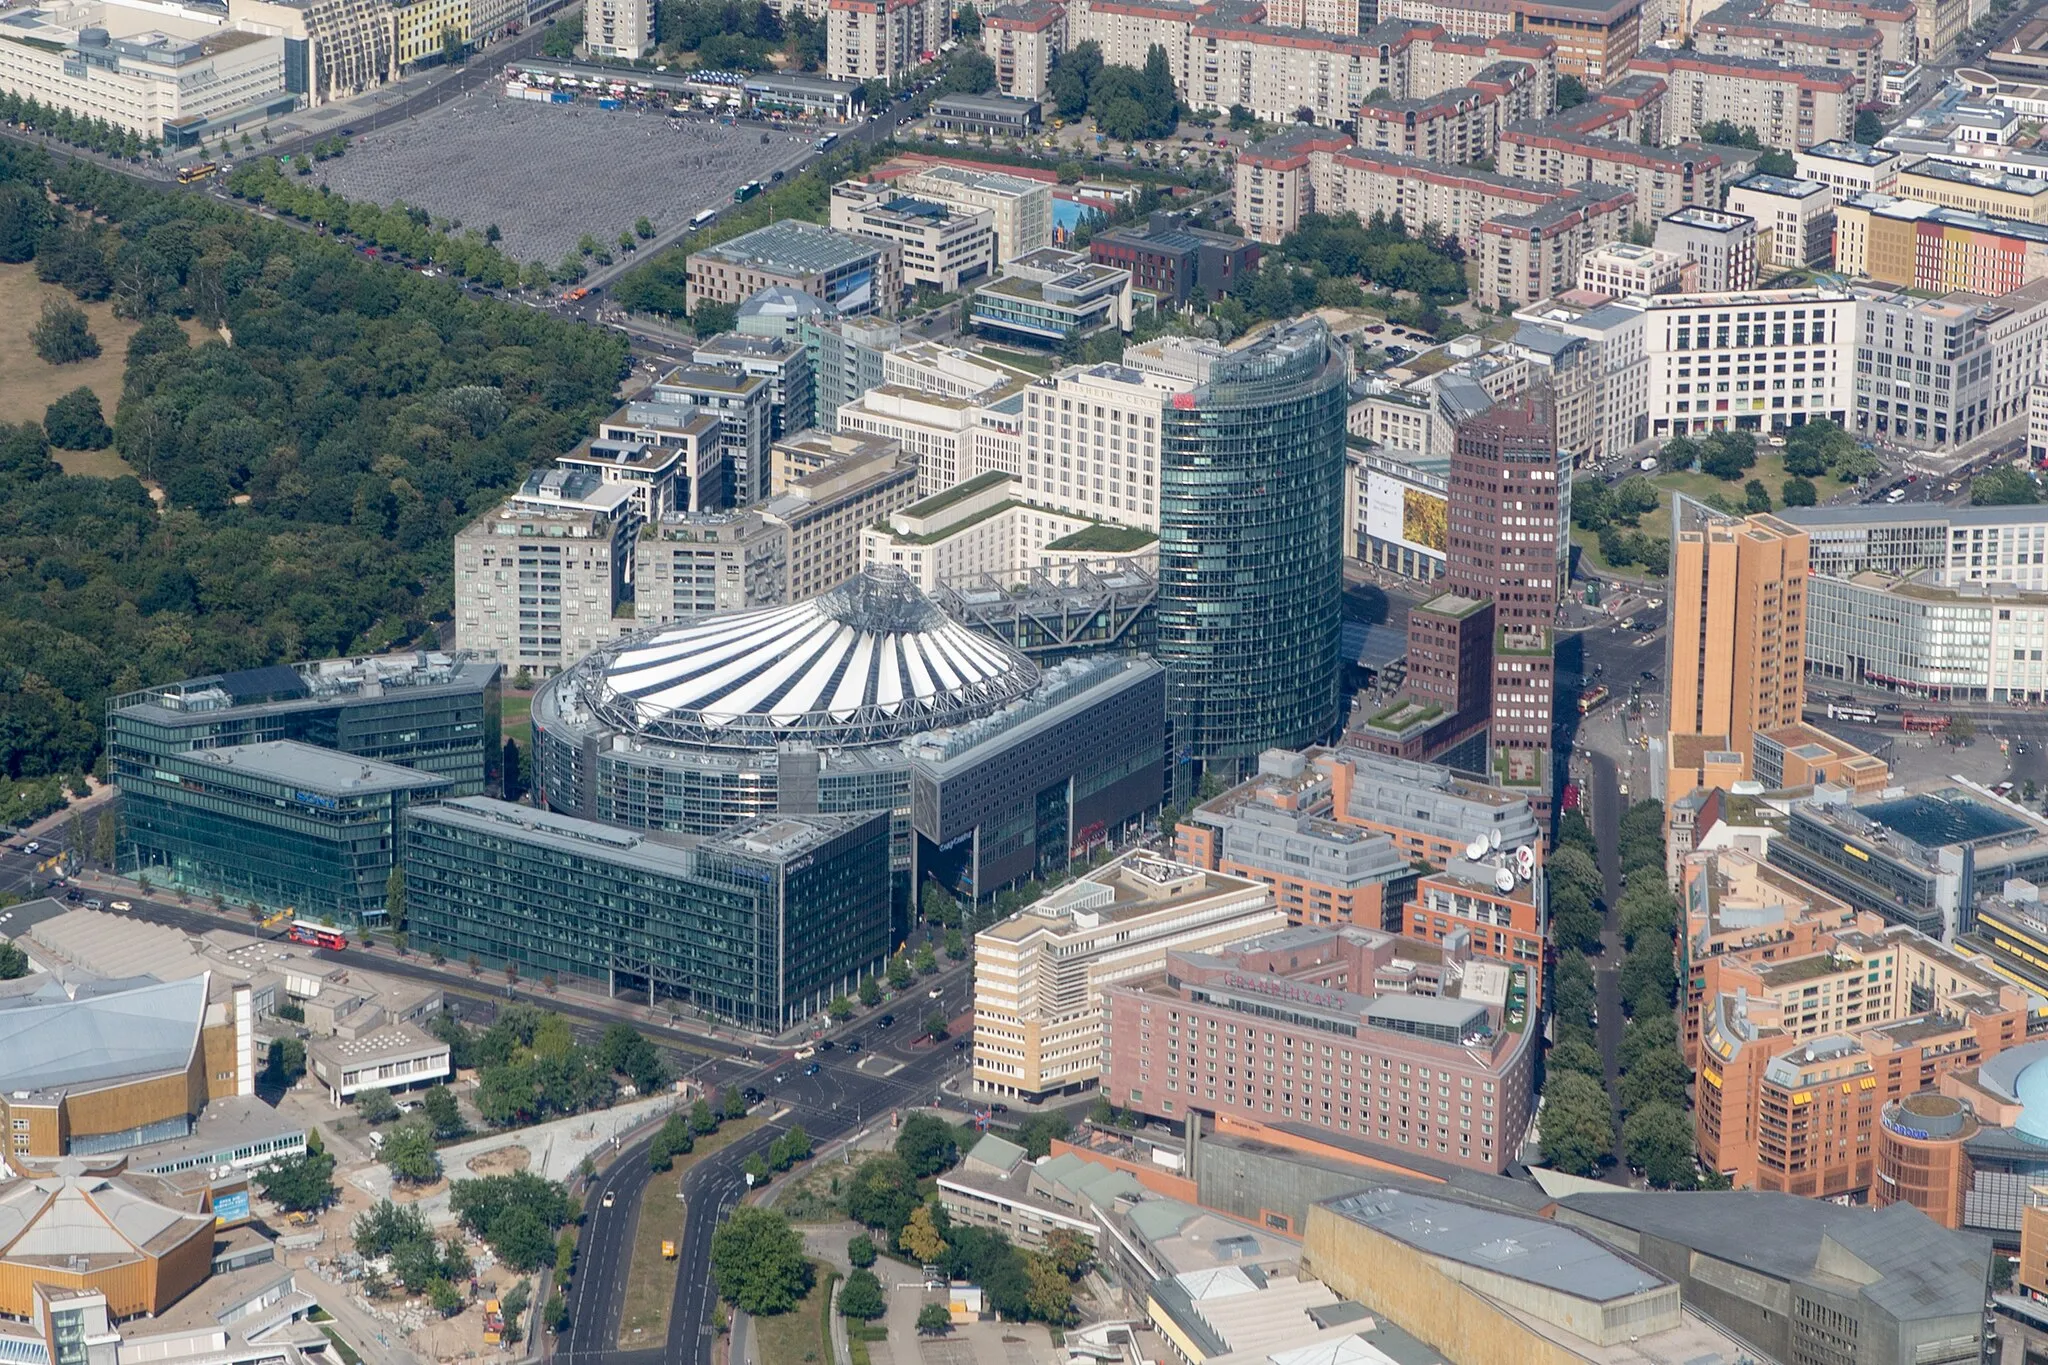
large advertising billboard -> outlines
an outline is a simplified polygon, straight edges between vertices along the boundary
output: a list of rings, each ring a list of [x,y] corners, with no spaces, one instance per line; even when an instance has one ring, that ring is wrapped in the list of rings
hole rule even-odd
[[[1367,471],[1366,532],[1380,540],[1405,546],[1440,562],[1445,558],[1447,542],[1447,502],[1444,495],[1406,482],[1376,469]]]

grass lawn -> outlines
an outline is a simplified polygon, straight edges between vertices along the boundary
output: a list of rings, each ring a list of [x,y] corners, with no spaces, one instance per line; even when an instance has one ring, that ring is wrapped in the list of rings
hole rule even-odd
[[[126,348],[141,322],[115,317],[109,301],[80,303],[68,290],[38,281],[33,263],[0,265],[0,332],[0,422],[41,421],[50,402],[83,384],[98,393],[106,419],[110,425],[123,388]],[[96,359],[55,367],[37,356],[29,336],[46,299],[75,303],[85,314],[103,352]],[[67,472],[113,477],[132,472],[111,450],[94,452],[52,452]],[[195,324],[186,324],[187,333],[197,338],[206,334]]]
[[[112,479],[139,474],[115,450],[110,447],[102,450],[84,451],[71,451],[52,448],[50,454],[67,475]],[[111,420],[110,410],[106,415]]]
[[[532,692],[520,693],[508,689],[502,694],[501,707],[501,729],[503,738],[516,740],[524,750],[531,741],[530,715]]]
[[[662,1240],[681,1242],[687,1213],[676,1197],[681,1181],[692,1165],[758,1128],[762,1120],[747,1118],[725,1122],[716,1134],[699,1138],[691,1155],[676,1158],[673,1171],[656,1174],[645,1187],[638,1216],[618,1340],[622,1349],[644,1346],[664,1340],[678,1280],[678,1262],[662,1259]]]
[[[761,1365],[803,1365],[830,1360],[825,1316],[829,1303],[830,1272],[824,1263],[813,1262],[813,1289],[790,1312],[771,1316],[757,1316],[750,1319],[754,1335],[753,1358]]]
[[[1060,365],[1058,356],[1023,352],[989,346],[985,346],[980,349],[992,360],[1037,374],[1047,375]]]
[[[1782,486],[1787,478],[1781,450],[1760,448],[1754,466],[1739,479],[1730,483],[1701,472],[1662,472],[1650,477],[1661,493],[1658,509],[1641,517],[1638,527],[1650,535],[1668,539],[1673,495],[1678,492],[1702,500],[1708,495],[1716,493],[1740,506],[1746,483],[1752,479],[1760,480],[1769,491],[1775,508],[1781,504]],[[1583,567],[1598,573],[1620,572],[1632,576],[1645,576],[1645,566],[1631,565],[1616,571],[1601,554],[1597,534],[1574,527],[1571,532],[1572,543],[1581,549]],[[1823,503],[1851,485],[1828,476],[1812,478],[1818,499]]]
[[[323,1326],[319,1329],[330,1339],[344,1365],[361,1365],[359,1355],[332,1327]]]

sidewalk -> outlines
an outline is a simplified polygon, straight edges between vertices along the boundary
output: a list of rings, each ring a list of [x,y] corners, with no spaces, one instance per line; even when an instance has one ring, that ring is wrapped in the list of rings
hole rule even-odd
[[[673,1111],[677,1096],[661,1095],[633,1101],[609,1109],[557,1119],[529,1127],[513,1129],[442,1148],[439,1153],[444,1173],[451,1181],[468,1176],[468,1163],[476,1157],[511,1147],[524,1147],[529,1153],[528,1171],[550,1180],[568,1182],[586,1157],[593,1157],[607,1147],[630,1141],[635,1130]],[[377,1199],[388,1197],[392,1186],[388,1168],[380,1162],[347,1175],[348,1182]],[[447,1189],[418,1201],[414,1205],[436,1226],[452,1221]]]

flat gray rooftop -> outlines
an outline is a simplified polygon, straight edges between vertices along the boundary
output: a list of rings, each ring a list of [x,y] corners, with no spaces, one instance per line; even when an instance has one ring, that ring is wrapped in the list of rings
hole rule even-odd
[[[1831,1241],[1864,1263],[1878,1278],[1862,1285],[1859,1293],[1901,1320],[1975,1316],[1983,1306],[1991,1246],[1985,1237],[1946,1230],[1908,1203],[1879,1208],[1849,1207],[1787,1194],[1750,1191],[1715,1192],[1639,1192],[1568,1195],[1558,1202],[1566,1210],[1662,1239],[1781,1280],[1818,1278],[1839,1291],[1847,1282],[1837,1275],[1817,1271],[1824,1241]]]
[[[1422,1252],[1576,1297],[1604,1303],[1655,1290],[1670,1282],[1609,1248],[1590,1235],[1544,1219],[1521,1217],[1447,1200],[1434,1199],[1382,1187],[1326,1201],[1324,1206],[1338,1215],[1374,1229]]]
[[[280,740],[194,751],[163,760],[173,764],[203,764],[243,773],[326,795],[360,795],[403,790],[427,790],[449,786],[449,779],[395,764],[385,763],[295,741]]]
[[[886,244],[796,220],[782,220],[692,254],[732,264],[750,265],[789,275],[808,275],[839,269],[875,259],[884,252]]]

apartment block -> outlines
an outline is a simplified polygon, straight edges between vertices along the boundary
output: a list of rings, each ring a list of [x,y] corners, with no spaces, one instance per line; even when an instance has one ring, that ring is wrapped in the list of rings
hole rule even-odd
[[[717,443],[729,505],[745,507],[766,494],[769,478],[769,452],[775,427],[774,385],[767,375],[746,373],[719,365],[690,364],[673,367],[626,407],[623,423],[615,417],[605,430],[700,433],[703,429],[692,425],[695,419],[709,417],[717,421]],[[700,497],[697,505],[712,508],[723,505]]]
[[[1121,1106],[1177,1123],[1192,1114],[1243,1116],[1369,1140],[1469,1169],[1498,1173],[1512,1160],[1531,1108],[1536,1034],[1529,1026],[1525,991],[1529,970],[1473,957],[1466,941],[1439,946],[1366,929],[1302,927],[1227,947],[1176,946],[1154,972],[1107,988],[1104,1093]]]
[[[1685,918],[1679,943],[1681,1000],[1679,1007],[1680,1041],[1688,1066],[1699,1067],[1701,1028],[1708,1002],[1708,966],[1713,960],[1731,956],[1759,965],[1812,956],[1825,950],[1835,933],[1855,928],[1858,913],[1848,904],[1749,853],[1730,848],[1686,853],[1675,861],[1678,896]]]
[[[824,13],[827,42],[825,75],[841,80],[862,81],[873,79],[891,83],[904,73],[935,55],[949,34],[949,12],[942,0],[828,0]]]
[[[550,675],[608,642],[632,624],[619,610],[631,601],[634,538],[639,522],[631,491],[623,485],[604,483],[594,471],[554,469],[534,472],[514,497],[456,534],[454,546],[456,648],[537,676]]]
[[[1590,250],[1625,239],[1629,232],[1636,199],[1630,189],[1587,183],[1538,209],[1491,219],[1480,226],[1475,298],[1481,305],[1503,310],[1526,305],[1570,289],[1575,284],[1582,259]]]
[[[853,577],[862,567],[861,538],[863,529],[910,504],[917,495],[919,469],[896,442],[811,432],[777,448],[806,452],[829,447],[836,457],[821,467],[791,478],[782,492],[757,505],[764,519],[786,530],[789,601],[806,601]]]
[[[1109,1049],[1104,991],[1115,982],[1159,971],[1170,949],[1216,948],[1286,927],[1268,887],[1148,855],[1135,855],[1055,889],[1019,913],[975,935],[975,1016],[973,1082],[977,1094],[1034,1097],[1080,1092],[1100,1080]]]
[[[609,482],[623,483],[633,490],[642,521],[651,521],[675,512],[709,511],[732,505],[732,481],[726,463],[726,436],[722,420],[714,413],[679,405],[631,403],[600,422],[599,435],[588,447],[557,458],[561,467],[591,467]]]
[[[1822,289],[1658,296],[1647,300],[1646,351],[1649,358],[1650,429],[1652,437],[1723,430],[1774,430],[1822,415],[1846,427],[1853,405],[1851,376],[1856,299],[1844,291]]]
[[[1577,288],[1612,298],[1680,292],[1686,287],[1688,261],[1678,253],[1626,242],[1611,244],[1587,253],[1581,259]]]
[[[776,440],[811,428],[815,423],[815,380],[808,348],[796,339],[744,335],[736,332],[717,335],[699,343],[691,357],[694,364],[725,369],[737,375],[759,376],[769,382],[770,440]]]
[[[1754,219],[1758,226],[1760,261],[1778,267],[1801,268],[1823,263],[1832,256],[1834,231],[1833,191],[1825,184],[1757,173],[1732,183],[1725,198],[1728,211]]]
[[[1748,777],[1753,735],[1800,722],[1804,696],[1808,537],[1802,529],[1764,513],[1735,519],[1682,496],[1674,504],[1669,655],[1669,774],[1666,780],[1666,805],[1701,785],[1729,785],[1702,780],[1697,770],[1732,754],[1739,776]]]
[[[981,39],[983,50],[995,66],[997,91],[1003,96],[1039,100],[1047,98],[1051,68],[1065,48],[1067,18],[1065,6],[1056,0],[1023,0],[1019,3],[1003,4],[984,15]]]
[[[1581,134],[1557,126],[1561,119],[1513,122],[1502,130],[1497,166],[1502,174],[1563,186],[1592,182],[1634,191],[1636,214],[1646,219],[1658,219],[1688,206],[1719,207],[1722,184],[1722,158],[1696,142],[1674,147],[1649,147],[1614,136]]]
[[[1681,141],[1696,140],[1703,126],[1724,120],[1754,130],[1765,147],[1791,152],[1826,142],[1848,140],[1853,130],[1858,86],[1855,74],[1825,67],[1784,66],[1767,59],[1660,48],[1635,56],[1629,70],[1661,77],[1668,87],[1666,136]]]
[[[633,626],[636,630],[721,613],[789,602],[789,530],[751,509],[733,512],[681,512],[644,525],[632,549],[636,593]]]
[[[654,3],[650,0],[590,0],[584,15],[584,46],[594,55],[633,61],[652,54],[654,50]]]
[[[1759,248],[1756,220],[1748,216],[1709,208],[1686,208],[1657,220],[1654,247],[1681,257],[1694,268],[1695,289],[1703,295],[1753,289],[1758,282]]]
[[[625,485],[633,495],[634,511],[642,523],[665,517],[678,508],[678,488],[688,477],[690,451],[684,446],[602,437],[557,458],[556,465],[563,469],[588,469],[604,482]],[[715,440],[709,443],[715,455]]]
[[[1376,212],[1390,218],[1399,213],[1407,224],[1432,223],[1459,240],[1469,253],[1479,251],[1482,226],[1492,219],[1533,212],[1559,202],[1567,192],[1560,186],[1463,167],[1446,166],[1392,153],[1355,149],[1331,155],[1325,183],[1317,184],[1316,210],[1327,214],[1354,213],[1367,222]]]
[[[1493,94],[1466,85],[1421,98],[1369,97],[1358,106],[1355,125],[1358,144],[1371,150],[1386,151],[1451,165],[1464,165],[1492,155],[1499,126]]]
[[[1886,40],[1875,26],[1817,5],[1772,2],[1768,0],[1734,0],[1702,16],[1692,31],[1697,51],[1714,56],[1739,56],[1794,67],[1839,69],[1856,77],[1855,102],[1866,105],[1882,98],[1881,76],[1886,58]]]
[[[2030,463],[2039,464],[2048,460],[2048,380],[2035,382],[2028,390],[2026,401],[2027,430],[2026,453]]]
[[[1832,141],[1795,152],[1794,159],[1799,179],[1815,181],[1833,188],[1837,201],[1870,192],[1894,193],[1903,158],[1896,152],[1846,141]]]
[[[1073,47],[1091,41],[1099,45],[1104,65],[1123,65],[1142,72],[1151,48],[1157,45],[1166,52],[1176,80],[1186,94],[1186,57],[1191,26],[1206,15],[1205,8],[1178,0],[1075,0],[1068,6],[1068,37]]]
[[[1933,1087],[1947,1074],[1974,1069],[2026,1038],[2029,995],[1999,976],[1986,958],[1958,952],[1904,925],[1886,928],[1876,915],[1862,914],[1854,928],[1823,933],[1815,953],[1764,960],[1741,949],[1707,961],[1701,1022],[1696,1117],[1700,1159],[1740,1187],[1817,1197],[1866,1198],[1875,1183],[1879,1123],[1886,1104]]]

